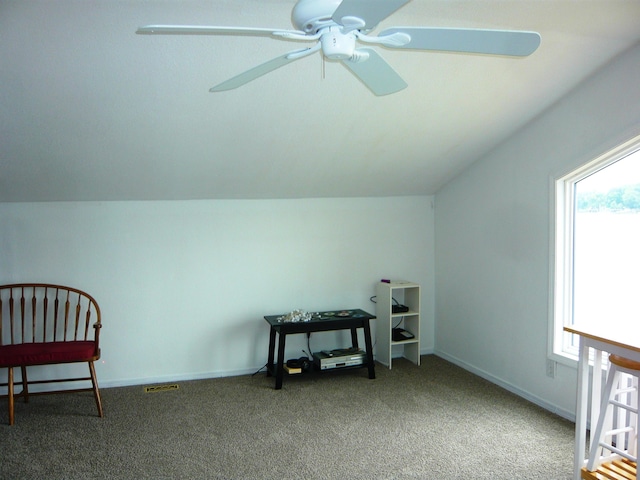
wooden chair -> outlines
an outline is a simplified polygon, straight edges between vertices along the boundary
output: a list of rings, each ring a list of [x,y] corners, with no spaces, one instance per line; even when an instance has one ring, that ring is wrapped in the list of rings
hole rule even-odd
[[[25,283],[0,286],[0,368],[8,368],[8,382],[0,384],[7,387],[8,409],[10,426],[14,424],[14,397],[22,396],[27,403],[29,399],[29,385],[63,382],[91,381],[91,388],[83,388],[37,392],[30,395],[70,392],[93,391],[99,417],[104,417],[99,389],[94,366],[94,362],[100,358],[99,335],[102,326],[99,306],[92,296],[78,289],[54,284]],[[29,381],[27,377],[27,366],[63,364],[87,361],[90,376],[77,378],[63,378]],[[15,367],[20,367],[22,391],[18,394],[14,394],[14,371]]]

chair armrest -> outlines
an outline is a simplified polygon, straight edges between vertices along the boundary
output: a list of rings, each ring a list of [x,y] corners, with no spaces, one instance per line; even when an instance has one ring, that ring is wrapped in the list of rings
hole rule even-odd
[[[95,331],[94,334],[94,341],[96,344],[96,349],[98,349],[99,343],[99,334],[102,327],[102,324],[98,322],[97,322],[93,324],[93,327]]]

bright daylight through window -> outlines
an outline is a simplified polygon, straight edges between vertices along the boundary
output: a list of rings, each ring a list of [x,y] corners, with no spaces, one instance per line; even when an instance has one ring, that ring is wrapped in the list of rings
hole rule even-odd
[[[630,327],[640,324],[640,136],[631,141],[586,164],[555,181],[555,245],[553,299],[550,342],[552,356],[557,360],[565,358],[578,359],[578,336],[563,332],[563,327],[569,325],[607,322],[613,319],[621,320]]]

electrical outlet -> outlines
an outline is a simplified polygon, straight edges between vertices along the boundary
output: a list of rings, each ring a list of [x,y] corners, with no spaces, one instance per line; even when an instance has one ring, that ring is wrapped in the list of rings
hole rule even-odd
[[[553,360],[549,359],[547,359],[546,364],[546,375],[551,378],[555,378],[556,376],[556,372],[557,362]]]

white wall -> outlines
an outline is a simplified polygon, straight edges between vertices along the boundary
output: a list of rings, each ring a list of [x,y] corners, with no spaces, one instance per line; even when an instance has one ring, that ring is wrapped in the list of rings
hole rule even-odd
[[[456,178],[436,195],[436,353],[447,358],[569,418],[575,413],[576,372],[574,367],[559,365],[556,378],[546,377],[550,263],[551,177],[570,170],[640,132],[640,87],[640,46],[636,46],[618,58],[509,140]]]
[[[434,314],[433,288],[434,268],[433,197],[415,197],[360,199],[243,200],[0,204],[0,283],[32,281],[66,284],[85,290],[96,298],[102,310],[104,327],[101,334],[102,361],[96,368],[102,386],[252,373],[267,362],[268,328],[262,316],[283,313],[299,308],[310,311],[357,307],[375,313],[375,305],[369,301],[380,278],[408,279],[422,284],[424,312],[422,331],[423,352],[433,351]],[[336,332],[312,334],[312,349],[347,347],[350,336]],[[286,358],[299,358],[306,347],[304,335],[290,337]],[[43,373],[35,371],[33,379]]]

